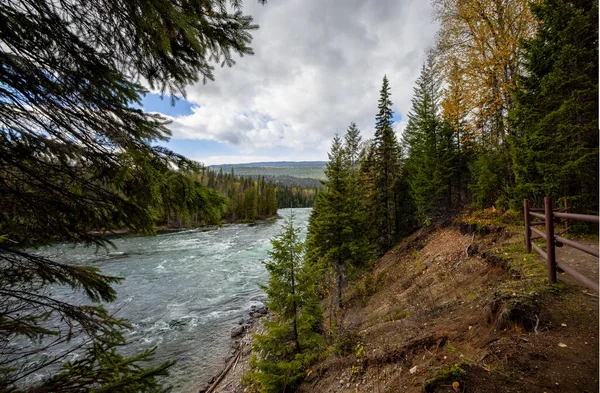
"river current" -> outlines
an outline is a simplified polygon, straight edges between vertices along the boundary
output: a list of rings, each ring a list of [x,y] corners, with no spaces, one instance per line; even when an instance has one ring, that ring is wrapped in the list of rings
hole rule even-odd
[[[253,225],[239,224],[227,225],[209,232],[198,229],[146,237],[128,236],[111,240],[117,249],[99,249],[63,244],[44,250],[44,254],[72,263],[97,266],[103,274],[126,278],[115,287],[119,296],[115,302],[106,304],[106,308],[129,320],[133,328],[126,333],[129,343],[125,351],[130,354],[145,349],[156,347],[155,363],[161,363],[168,360],[177,360],[166,383],[173,385],[175,392],[184,392],[203,384],[222,367],[224,358],[231,352],[231,330],[241,318],[247,317],[251,307],[260,305],[266,299],[258,284],[267,282],[268,274],[260,261],[267,258],[271,238],[279,233],[283,220]],[[63,287],[51,288],[55,297],[77,304],[84,301],[83,296]],[[310,209],[294,209],[294,224],[303,228],[302,235],[304,239]],[[279,216],[288,217],[291,209],[279,209]]]

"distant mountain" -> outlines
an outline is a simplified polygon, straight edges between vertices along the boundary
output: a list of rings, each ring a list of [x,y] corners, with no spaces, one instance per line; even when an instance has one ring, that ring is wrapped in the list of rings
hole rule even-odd
[[[210,168],[219,167],[322,167],[324,168],[327,162],[325,161],[280,161],[276,162],[258,162],[235,164],[228,164],[214,165]]]
[[[304,187],[321,187],[320,181],[325,179],[324,171],[326,163],[325,161],[302,161],[298,162],[288,161],[283,161],[279,162],[258,162],[239,164],[231,164],[213,165],[209,168],[217,172],[223,170],[224,173],[233,170],[235,174],[245,176],[263,176],[269,181],[277,181],[289,185],[295,184]]]

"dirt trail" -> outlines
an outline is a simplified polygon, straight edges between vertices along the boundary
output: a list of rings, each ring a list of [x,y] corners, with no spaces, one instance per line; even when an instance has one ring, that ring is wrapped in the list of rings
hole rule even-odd
[[[584,275],[586,277],[597,282],[599,279],[599,259],[593,256],[569,246],[556,247],[556,258],[559,260],[565,261],[568,265]],[[570,284],[579,285],[576,280],[564,272],[557,275],[559,280]],[[598,249],[599,246],[597,241],[584,239],[577,239],[576,241],[596,249]]]

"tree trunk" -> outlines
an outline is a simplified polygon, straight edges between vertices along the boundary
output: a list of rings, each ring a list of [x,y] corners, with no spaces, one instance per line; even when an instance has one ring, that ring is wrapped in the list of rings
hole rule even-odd
[[[338,299],[338,306],[340,310],[343,309],[342,294],[342,288],[343,290],[342,283],[342,279],[343,277],[342,272],[342,268],[341,255],[338,256],[337,275]]]
[[[297,321],[297,305],[295,299],[292,306],[294,315],[293,318],[293,332],[295,345],[297,353],[301,353],[301,348],[298,340]],[[292,295],[295,295],[295,283],[294,260],[294,254],[292,251],[291,258],[291,271],[292,291]]]

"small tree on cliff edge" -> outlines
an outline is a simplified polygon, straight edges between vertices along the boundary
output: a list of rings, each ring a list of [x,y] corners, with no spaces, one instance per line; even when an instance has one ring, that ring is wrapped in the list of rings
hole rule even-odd
[[[253,358],[252,364],[255,371],[251,375],[261,392],[292,392],[298,387],[304,376],[307,366],[318,357],[323,341],[321,334],[322,309],[315,290],[315,272],[305,266],[303,262],[304,246],[299,237],[300,229],[293,226],[293,213],[285,222],[280,234],[271,240],[273,250],[269,252],[270,259],[263,263],[270,274],[268,284],[260,287],[266,292],[268,299],[266,303],[273,316],[264,322],[267,330],[265,334],[254,336],[254,349],[258,355]]]

